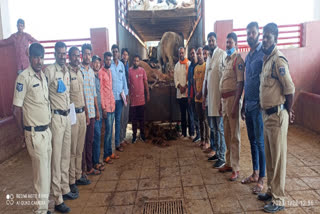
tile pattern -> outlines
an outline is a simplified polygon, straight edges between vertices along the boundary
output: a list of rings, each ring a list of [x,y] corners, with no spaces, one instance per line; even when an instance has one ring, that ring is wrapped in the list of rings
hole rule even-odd
[[[119,154],[121,159],[114,161],[114,164],[107,165],[105,170],[101,175],[89,177],[93,184],[86,186],[79,186],[80,196],[77,200],[64,202],[72,209],[71,213],[83,214],[88,213],[118,214],[122,213],[129,214],[141,214],[144,202],[148,201],[182,199],[188,214],[221,213],[263,213],[262,209],[265,203],[256,200],[256,195],[252,194],[251,190],[254,184],[242,185],[239,180],[234,182],[227,181],[231,173],[222,174],[212,167],[212,163],[208,162],[204,153],[194,144],[189,141],[177,141],[171,143],[170,147],[162,148],[146,143],[139,143],[125,147],[125,152]],[[286,189],[287,193],[286,209],[280,213],[320,213],[320,135],[316,134],[297,126],[289,127]],[[5,198],[5,194],[18,194],[31,193],[32,182],[31,162],[26,149],[0,165],[0,180],[1,198]],[[241,127],[241,178],[248,176],[252,170],[250,147],[247,137],[245,128],[242,122]],[[9,206],[5,204],[5,200],[0,200],[0,213],[18,213],[31,211],[33,206]],[[52,200],[49,207],[53,208]]]

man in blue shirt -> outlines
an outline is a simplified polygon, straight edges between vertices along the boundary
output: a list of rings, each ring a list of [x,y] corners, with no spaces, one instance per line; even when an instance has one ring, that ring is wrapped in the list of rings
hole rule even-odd
[[[246,122],[248,137],[250,141],[251,147],[252,160],[253,168],[253,174],[243,180],[242,179],[242,184],[246,184],[254,182],[257,182],[257,184],[253,189],[253,193],[257,194],[260,193],[263,188],[263,180],[265,176],[265,167],[266,163],[265,158],[264,144],[263,129],[263,123],[262,116],[260,108],[259,89],[260,85],[260,74],[262,70],[263,60],[264,54],[262,51],[262,43],[259,43],[259,27],[257,22],[250,22],[247,27],[247,41],[250,47],[250,51],[246,57],[245,62],[246,73],[245,86],[245,90],[244,103],[241,112],[242,119]]]
[[[92,58],[92,67],[94,71],[95,77],[95,83],[97,98],[98,111],[99,111],[100,118],[97,118],[94,125],[94,135],[93,150],[92,157],[93,165],[95,169],[100,171],[104,170],[104,168],[103,164],[99,162],[100,154],[101,133],[102,125],[102,116],[103,114],[101,104],[100,82],[100,81],[98,73],[100,69],[101,65],[101,59],[98,55],[94,55]]]
[[[191,48],[190,51],[190,59],[191,63],[188,68],[188,115],[190,118],[190,123],[189,128],[190,126],[189,132],[189,136],[193,136],[194,134],[195,128],[196,130],[196,134],[195,138],[192,139],[193,142],[197,142],[200,141],[200,133],[198,117],[195,111],[194,88],[193,90],[194,80],[193,78],[194,74],[194,68],[196,67],[197,63],[197,59],[196,52],[195,48]],[[203,146],[205,145],[200,145]]]
[[[111,69],[112,77],[112,87],[115,100],[115,146],[117,151],[123,152],[123,148],[120,144],[120,127],[122,110],[124,103],[123,98],[121,95],[122,92],[126,100],[128,100],[128,90],[125,72],[125,68],[123,63],[119,60],[119,47],[116,45],[112,45],[111,49],[113,54],[113,58],[110,69]]]

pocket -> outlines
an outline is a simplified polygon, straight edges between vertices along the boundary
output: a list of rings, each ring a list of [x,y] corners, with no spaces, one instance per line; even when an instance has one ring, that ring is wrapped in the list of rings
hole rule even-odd
[[[43,91],[40,83],[32,85],[31,95],[31,99],[37,103],[40,103],[43,98],[44,94],[43,94],[44,92]]]
[[[32,139],[33,149],[34,147],[34,153],[39,155],[43,155],[46,152],[45,147],[45,132],[33,132],[35,133],[31,135]]]
[[[78,92],[80,90],[79,87],[79,82],[76,80],[72,80],[71,83],[71,90],[75,92]]]

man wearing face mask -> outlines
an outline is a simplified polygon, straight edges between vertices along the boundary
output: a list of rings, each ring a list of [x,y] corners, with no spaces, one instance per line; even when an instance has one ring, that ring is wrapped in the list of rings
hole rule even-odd
[[[284,209],[286,168],[287,152],[287,135],[289,122],[293,123],[294,117],[292,110],[293,96],[295,91],[295,87],[290,76],[288,62],[284,55],[277,49],[278,28],[275,23],[268,23],[263,29],[263,40],[262,49],[265,55],[262,70],[260,77],[260,104],[263,111],[264,134],[267,178],[267,183],[268,189],[266,193],[258,195],[258,199],[264,201],[271,201],[270,203],[264,206],[264,211],[273,213]]]
[[[226,160],[226,165],[220,169],[220,172],[231,171],[232,169],[232,174],[230,178],[231,182],[237,180],[239,176],[240,165],[239,161],[240,157],[240,113],[241,103],[240,101],[243,90],[244,72],[244,64],[243,60],[236,50],[237,44],[237,35],[234,33],[229,33],[227,36],[227,44],[226,46],[227,50],[227,54],[224,71],[221,78],[220,83],[220,88],[221,96],[223,100],[222,104],[223,110],[223,119],[224,123],[225,139],[227,147]]]
[[[264,54],[262,50],[262,43],[259,43],[259,27],[257,22],[251,22],[247,27],[247,41],[250,47],[250,51],[246,57],[245,65],[246,69],[245,92],[244,98],[244,102],[241,111],[241,115],[242,119],[246,122],[248,137],[250,141],[252,158],[253,172],[250,176],[242,180],[241,183],[244,184],[254,183],[257,182],[257,185],[253,189],[253,193],[258,194],[263,188],[263,180],[265,176],[265,154],[264,150],[263,129],[262,114],[260,108],[259,97],[260,75],[262,68]]]
[[[45,69],[45,74],[48,80],[49,96],[52,113],[52,119],[50,124],[50,128],[52,132],[52,180],[51,187],[54,198],[56,211],[64,213],[70,209],[64,204],[64,200],[72,200],[78,198],[78,193],[74,193],[70,192],[69,181],[70,153],[71,149],[71,124],[68,116],[70,111],[69,107],[70,103],[70,73],[66,66],[66,58],[67,54],[66,51],[67,47],[65,43],[61,42],[57,42],[55,45],[55,54],[56,62]]]
[[[134,66],[129,69],[129,83],[130,89],[129,87],[130,102],[131,100],[130,107],[130,117],[132,122],[133,134],[132,143],[135,143],[136,139],[137,129],[138,123],[139,121],[140,135],[142,140],[145,141],[144,126],[144,119],[145,97],[145,92],[146,90],[147,98],[147,103],[150,99],[149,90],[148,86],[147,77],[145,70],[141,67],[139,67],[140,56],[136,55],[133,59],[133,65]]]

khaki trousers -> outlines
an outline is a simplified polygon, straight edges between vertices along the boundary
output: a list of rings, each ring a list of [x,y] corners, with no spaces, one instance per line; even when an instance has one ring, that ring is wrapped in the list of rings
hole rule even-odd
[[[72,125],[71,128],[71,156],[70,160],[69,179],[69,184],[75,184],[75,181],[81,178],[82,172],[82,155],[84,147],[86,131],[86,119],[85,112],[81,112],[83,113],[78,113],[76,114],[77,118],[76,120],[77,120],[76,124]]]
[[[39,205],[35,212],[40,214],[44,213],[46,214],[48,210],[48,200],[50,191],[51,171],[51,156],[52,152],[51,141],[52,136],[49,127],[46,131],[40,132],[35,132],[32,128],[32,132],[26,131],[24,132],[27,149],[32,161],[33,179],[33,183],[35,191],[38,196],[37,198],[37,202]]]
[[[267,175],[267,182],[268,188],[267,193],[272,195],[272,201],[279,205],[284,205],[285,193],[285,186],[287,151],[287,138],[289,118],[288,112],[285,110],[280,111],[280,112],[269,115],[263,113],[264,132],[265,146],[266,163]]]
[[[232,118],[231,114],[232,110],[232,106],[234,101],[235,96],[233,96],[223,99],[223,117],[225,140],[227,149],[226,156],[226,165],[232,167],[233,171],[239,171],[240,169],[240,148],[241,144],[240,137],[240,116],[241,104],[239,101],[239,110],[237,113],[236,118]]]
[[[54,198],[56,205],[63,203],[62,195],[66,194],[70,192],[69,183],[69,169],[70,165],[71,145],[71,128],[70,119],[68,116],[64,116],[56,114],[53,114],[50,126],[52,133],[52,160],[51,164],[52,172],[52,179],[51,188]]]

